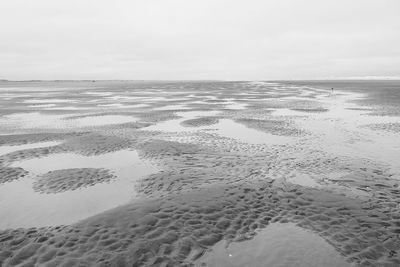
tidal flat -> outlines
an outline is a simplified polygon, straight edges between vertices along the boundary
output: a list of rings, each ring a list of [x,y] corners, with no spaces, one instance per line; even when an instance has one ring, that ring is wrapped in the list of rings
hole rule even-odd
[[[0,82],[0,266],[299,266],[400,266],[400,81],[284,81],[264,82],[184,81],[178,82],[92,81],[14,82]]]

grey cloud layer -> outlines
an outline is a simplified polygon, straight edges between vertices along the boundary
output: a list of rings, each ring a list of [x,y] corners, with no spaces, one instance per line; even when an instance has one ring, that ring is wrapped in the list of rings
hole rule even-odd
[[[356,76],[388,76],[400,74],[400,2],[395,0],[319,1],[315,0],[297,1],[255,1],[194,1],[182,0],[160,1],[151,0],[127,1],[117,0],[113,1],[21,0],[1,0],[0,5],[0,78],[19,79],[257,79],[299,79]]]

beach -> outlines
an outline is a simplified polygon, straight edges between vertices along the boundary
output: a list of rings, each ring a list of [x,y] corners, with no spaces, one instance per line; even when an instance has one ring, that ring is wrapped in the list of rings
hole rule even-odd
[[[400,81],[222,81],[46,81],[16,82],[0,81],[0,266],[255,266],[400,266]]]

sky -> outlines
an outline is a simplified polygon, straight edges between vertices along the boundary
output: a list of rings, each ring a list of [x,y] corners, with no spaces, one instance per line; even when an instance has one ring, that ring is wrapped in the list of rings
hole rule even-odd
[[[365,77],[400,77],[400,0],[394,0],[249,0],[243,1],[233,0],[61,0],[0,0],[0,79],[20,80],[39,79],[120,79],[143,80],[256,80],[360,78]]]

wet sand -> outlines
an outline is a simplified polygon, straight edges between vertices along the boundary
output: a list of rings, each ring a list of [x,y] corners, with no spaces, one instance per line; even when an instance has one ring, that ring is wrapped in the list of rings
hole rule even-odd
[[[253,239],[240,242],[227,243],[226,241],[219,241],[210,252],[208,252],[197,262],[197,266],[231,267],[258,266],[278,266],[287,267],[291,266],[306,267],[317,267],[321,266],[344,267],[351,265],[327,243],[322,238],[315,234],[291,223],[272,223],[263,230],[259,231]]]
[[[400,266],[400,188],[400,138],[398,129],[400,114],[395,107],[399,100],[382,101],[378,92],[386,83],[359,84],[287,82],[62,82],[0,83],[0,266],[266,266]],[[383,99],[400,84],[392,84],[383,94]],[[333,94],[328,88],[335,87]]]

